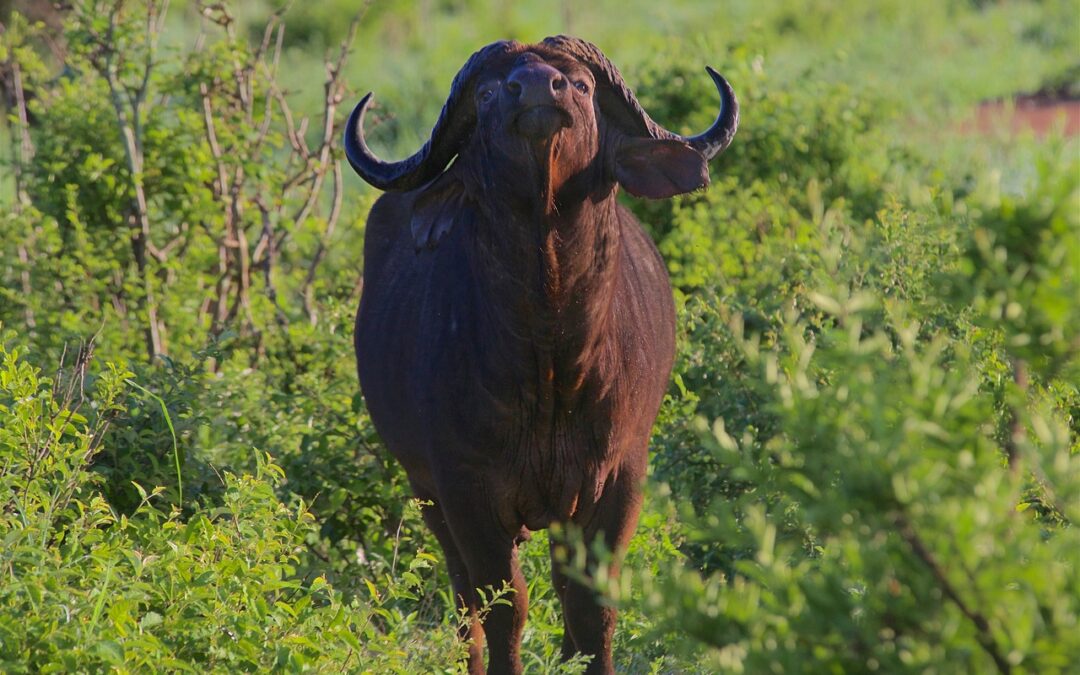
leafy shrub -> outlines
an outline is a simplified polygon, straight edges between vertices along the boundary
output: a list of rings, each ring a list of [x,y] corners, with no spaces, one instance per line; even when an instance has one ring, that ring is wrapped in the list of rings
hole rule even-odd
[[[108,452],[108,427],[129,411],[123,407],[132,372],[110,366],[98,377],[87,377],[88,354],[82,354],[72,370],[50,382],[12,350],[0,344],[0,490],[5,496],[0,522],[0,563],[5,579],[0,586],[0,663],[6,672],[53,672],[114,669],[160,669],[207,672],[321,670],[330,667],[406,672],[450,672],[464,652],[451,627],[417,634],[416,616],[395,606],[430,582],[431,555],[420,553],[398,579],[386,576],[367,598],[347,600],[321,576],[297,578],[298,565],[315,523],[302,500],[290,505],[278,501],[274,490],[285,474],[264,453],[256,452],[255,474],[221,474],[221,496],[216,504],[188,503],[185,510],[160,506],[162,489],[131,482],[141,501],[127,514],[117,513],[101,491],[102,478],[91,467],[96,456]]]
[[[680,338],[674,382],[657,426],[646,510],[613,595],[623,608],[615,655],[626,672],[1061,671],[1076,654],[1076,456],[1080,453],[1075,140],[1031,143],[954,134],[947,107],[1073,79],[1074,2],[814,1],[811,12],[789,0],[719,3],[601,2],[561,8],[467,1],[375,5],[360,25],[348,80],[386,101],[371,130],[400,157],[426,137],[452,73],[477,45],[502,36],[530,40],[567,29],[596,41],[618,63],[653,117],[684,133],[703,129],[717,112],[703,62],[717,66],[735,85],[744,111],[737,141],[712,167],[712,188],[668,202],[629,202],[657,239],[676,286]],[[350,337],[359,287],[362,222],[373,196],[341,172],[336,140],[344,109],[346,60],[312,54],[350,31],[347,2],[303,6],[264,22],[273,3],[178,3],[164,24],[153,23],[161,3],[72,2],[63,72],[38,53],[34,28],[15,18],[0,35],[0,79],[26,81],[28,126],[11,114],[13,200],[0,215],[0,322],[17,329],[0,369],[0,492],[5,496],[0,598],[0,669],[15,671],[172,668],[203,671],[365,669],[402,672],[453,670],[461,653],[448,581],[400,469],[380,444],[357,390]],[[530,669],[576,673],[583,662],[558,663],[562,624],[547,574],[547,537],[541,533],[523,549],[532,607],[523,650]],[[66,346],[92,336],[110,368],[82,358],[51,382],[27,365],[60,363]]]
[[[926,267],[926,242],[938,250],[937,239],[905,234],[897,245],[884,229],[863,238],[852,259],[824,256],[817,290],[803,296],[813,304],[802,316],[792,310],[761,330],[734,312],[715,305],[696,310],[699,347],[711,355],[695,367],[722,377],[727,386],[697,402],[701,410],[720,411],[711,427],[700,417],[692,493],[711,495],[682,510],[687,539],[705,569],[718,568],[709,578],[677,567],[635,579],[652,589],[650,605],[705,646],[715,667],[742,672],[907,671],[960,667],[967,671],[1068,672],[1076,653],[1080,581],[1073,559],[1080,546],[1075,529],[1078,458],[1075,370],[1080,352],[1075,336],[1076,311],[1060,302],[1079,293],[1075,264],[1080,218],[1068,205],[1078,191],[1074,158],[1062,165],[1046,164],[1036,187],[1026,197],[1005,199],[975,211],[967,233],[947,236],[935,271]],[[952,289],[960,303],[933,300],[930,289],[936,282]],[[963,224],[967,217],[926,221],[933,227]],[[666,471],[675,486],[685,480],[677,464]],[[906,255],[921,263],[913,268],[903,264]]]

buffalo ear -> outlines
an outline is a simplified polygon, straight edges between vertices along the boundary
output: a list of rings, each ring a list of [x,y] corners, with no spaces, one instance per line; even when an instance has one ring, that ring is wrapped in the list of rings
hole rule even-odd
[[[623,141],[615,156],[615,178],[627,191],[636,196],[654,199],[666,198],[689,192],[706,186],[709,181],[707,161],[701,154],[682,141],[668,139],[664,140],[629,138]]]
[[[448,171],[421,189],[414,202],[410,228],[416,251],[426,248],[434,249],[440,240],[461,220],[471,216],[471,204],[462,183]]]

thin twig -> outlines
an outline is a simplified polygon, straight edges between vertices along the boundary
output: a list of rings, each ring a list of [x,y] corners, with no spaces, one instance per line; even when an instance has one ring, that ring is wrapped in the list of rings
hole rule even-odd
[[[148,269],[147,249],[150,239],[150,226],[147,200],[143,183],[143,148],[142,141],[143,107],[153,68],[159,29],[169,0],[162,1],[160,15],[154,2],[149,4],[146,30],[148,46],[142,79],[133,92],[126,90],[120,80],[118,59],[123,59],[115,40],[123,4],[122,0],[117,0],[110,13],[107,34],[103,37],[95,35],[99,51],[90,61],[106,81],[127,159],[133,194],[128,221],[132,230],[132,252],[143,288],[142,303],[147,316],[146,343],[149,359],[153,360],[157,355],[166,353],[163,336],[163,327],[159,322],[152,278]]]
[[[976,639],[994,662],[1000,673],[1011,673],[1011,666],[1002,654],[986,618],[981,612],[969,608],[949,581],[941,567],[904,514],[898,512],[894,517],[894,522],[901,536],[919,559],[930,571],[932,576],[943,594],[959,608],[963,615],[969,619],[976,628]]]
[[[1014,474],[1018,471],[1021,458],[1019,446],[1024,437],[1024,428],[1017,405],[1012,405],[1009,410],[1010,414],[1009,434],[1005,441],[1009,469]],[[1026,396],[1028,384],[1028,377],[1026,363],[1021,358],[1013,361],[1013,380],[1020,393]]]
[[[21,214],[24,208],[30,201],[23,184],[23,175],[25,167],[32,161],[35,150],[29,131],[29,117],[20,64],[12,51],[10,62],[10,69],[18,130],[16,143],[16,135],[12,135],[13,173],[15,199],[14,210],[15,214]],[[28,243],[20,242],[16,249],[20,263],[20,283],[24,298],[30,298],[33,290],[30,270],[31,268]],[[27,328],[36,328],[36,321],[32,303],[24,302],[24,321]],[[4,29],[0,25],[0,33]]]
[[[340,160],[333,163],[334,176],[332,205],[326,228],[319,240],[316,250],[309,265],[302,289],[303,303],[311,325],[316,325],[317,321],[314,299],[314,283],[318,268],[325,256],[328,245],[335,231],[340,215],[343,198],[343,180]]]

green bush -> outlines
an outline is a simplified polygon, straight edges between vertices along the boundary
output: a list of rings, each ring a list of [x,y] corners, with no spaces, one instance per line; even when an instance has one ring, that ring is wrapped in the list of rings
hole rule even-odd
[[[679,340],[674,379],[655,431],[647,505],[619,580],[595,579],[623,609],[615,641],[619,669],[626,672],[1065,672],[1078,656],[1077,456],[1080,452],[1080,286],[1076,139],[967,135],[955,115],[985,98],[1044,88],[1065,90],[1075,75],[1075,2],[982,2],[791,0],[665,3],[603,0],[586,6],[438,1],[373,6],[359,25],[355,49],[321,53],[349,32],[349,3],[334,1],[270,16],[279,3],[174,3],[157,33],[160,2],[70,2],[63,65],[44,55],[38,29],[15,17],[0,30],[0,77],[8,94],[17,71],[29,93],[27,126],[10,100],[0,223],[0,323],[17,331],[0,348],[0,572],[0,669],[13,672],[131,670],[450,672],[462,653],[447,576],[400,468],[379,441],[358,391],[351,342],[365,217],[374,195],[341,169],[339,126],[356,94],[373,88],[380,104],[369,122],[376,146],[399,158],[426,139],[453,72],[476,47],[502,37],[530,40],[565,31],[595,40],[618,65],[653,117],[681,134],[703,130],[716,114],[716,96],[701,66],[714,65],[734,84],[742,105],[741,128],[731,148],[713,164],[710,189],[661,203],[626,199],[656,239],[676,288]],[[523,547],[532,608],[524,644],[526,668],[539,672],[580,672],[583,662],[558,663],[562,623],[547,569],[548,537],[541,532]],[[93,343],[101,360],[72,352]]]
[[[915,217],[904,220],[909,229],[894,240],[883,220],[850,257],[823,255],[815,290],[803,293],[806,311],[791,309],[763,328],[712,299],[691,307],[693,343],[703,350],[684,361],[683,383],[700,368],[726,383],[714,393],[695,395],[694,405],[715,423],[698,416],[676,440],[678,449],[695,430],[701,445],[662,467],[670,481],[698,497],[682,509],[686,539],[706,576],[677,567],[640,576],[652,609],[667,613],[669,625],[706,647],[713,666],[738,672],[920,672],[956,667],[968,672],[1068,672],[1080,650],[1077,633],[1080,604],[1076,495],[1080,494],[1076,370],[1080,357],[1075,308],[1062,300],[1080,296],[1077,268],[1080,215],[1071,205],[1080,194],[1076,160],[1046,164],[1030,194],[981,206],[968,217],[927,218],[922,227],[968,226],[965,232],[925,238]],[[953,299],[934,299],[933,284],[952,291]]]
[[[123,407],[133,373],[109,365],[99,377],[87,376],[88,354],[51,382],[13,351],[0,344],[0,490],[5,496],[0,523],[0,570],[0,666],[7,672],[61,672],[116,669],[208,672],[321,670],[330,667],[388,672],[451,672],[463,652],[451,626],[419,633],[415,615],[395,606],[429,584],[433,556],[420,552],[396,579],[385,575],[365,599],[346,599],[321,576],[297,577],[297,570],[315,522],[302,500],[286,505],[275,496],[275,487],[285,476],[266,454],[256,451],[254,474],[221,473],[217,503],[184,503],[184,511],[161,500],[163,488],[131,483],[141,500],[127,513],[118,513],[101,492],[102,477],[92,468],[96,458],[109,452],[108,441],[129,441],[106,432],[132,411]]]

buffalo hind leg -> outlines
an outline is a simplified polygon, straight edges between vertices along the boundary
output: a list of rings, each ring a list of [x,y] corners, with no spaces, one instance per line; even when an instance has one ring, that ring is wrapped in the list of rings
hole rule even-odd
[[[484,633],[481,624],[477,619],[475,591],[470,581],[467,568],[448,527],[439,503],[422,505],[422,514],[425,522],[435,535],[443,551],[458,611],[465,613],[465,621],[460,632],[461,639],[469,642],[468,650],[470,675],[480,675],[484,674],[483,661]]]
[[[617,613],[615,608],[604,605],[598,594],[590,588],[566,577],[559,568],[561,564],[556,558],[568,559],[556,551],[563,545],[554,545],[552,549],[553,582],[562,602],[564,624],[563,657],[569,659],[575,652],[593,656],[586,670],[587,675],[614,673],[612,645]],[[638,477],[627,471],[609,484],[587,522],[583,523],[583,540],[588,553],[587,562],[590,569],[599,563],[592,550],[597,537],[601,537],[606,549],[615,555],[609,573],[613,579],[618,573],[619,560],[635,530],[642,503],[642,496]]]
[[[468,574],[470,594],[465,599],[470,616],[476,616],[485,608],[487,613],[482,616],[482,634],[486,640],[488,656],[487,673],[491,675],[521,674],[520,642],[527,614],[528,602],[527,586],[520,568],[514,536],[507,533],[492,515],[489,503],[485,501],[483,488],[468,480],[453,483],[441,492],[443,514]],[[489,601],[493,592],[498,594],[506,586],[511,592],[486,608],[475,589],[480,589]],[[483,669],[470,649],[470,673],[484,673]]]

